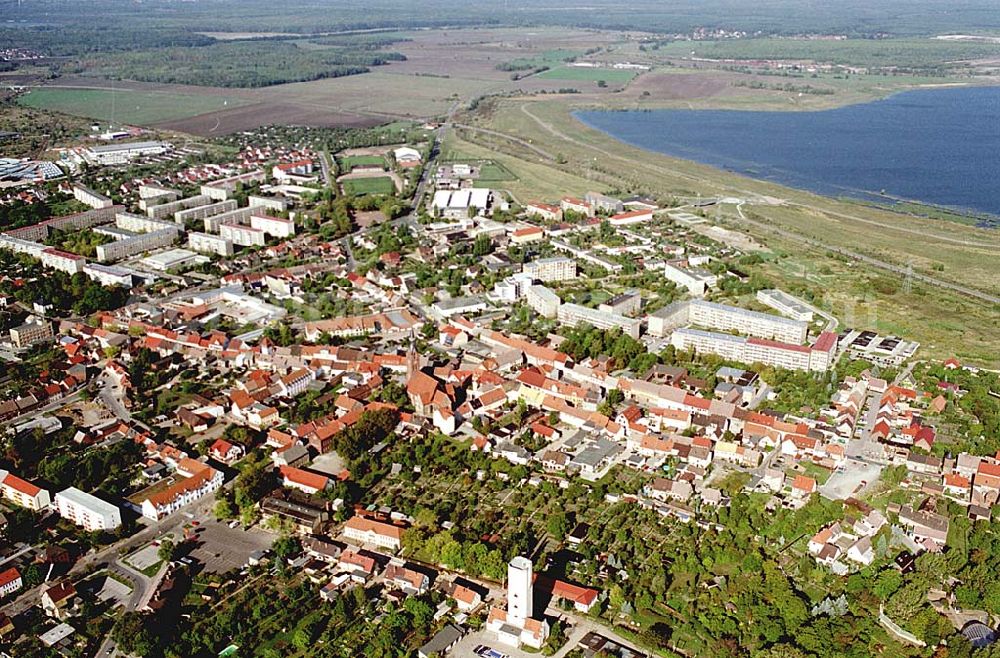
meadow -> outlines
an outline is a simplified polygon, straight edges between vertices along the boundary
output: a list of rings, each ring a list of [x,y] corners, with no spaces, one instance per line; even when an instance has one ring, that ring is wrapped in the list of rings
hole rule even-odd
[[[608,83],[625,84],[632,80],[636,76],[636,71],[613,69],[569,66],[561,66],[541,73],[535,77],[546,80],[558,80],[588,82],[604,81]]]

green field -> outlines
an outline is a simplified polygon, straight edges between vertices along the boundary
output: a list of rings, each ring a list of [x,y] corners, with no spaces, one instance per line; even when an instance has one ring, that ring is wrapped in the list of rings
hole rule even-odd
[[[628,70],[606,69],[561,66],[546,71],[535,76],[541,79],[577,81],[604,81],[610,83],[627,83],[636,75],[635,71]]]
[[[343,172],[348,172],[358,167],[380,166],[384,169],[386,165],[385,159],[380,156],[358,156],[338,157],[338,164]]]
[[[182,94],[151,91],[123,91],[51,88],[40,88],[23,95],[17,100],[20,104],[32,108],[57,111],[72,115],[108,121],[141,125],[147,125],[184,118],[243,105],[248,102],[240,98],[211,95]]]
[[[377,177],[373,178],[366,178],[350,179],[342,181],[342,184],[345,194],[357,196],[373,194],[386,195],[390,195],[394,193],[395,189],[392,180],[388,177]]]

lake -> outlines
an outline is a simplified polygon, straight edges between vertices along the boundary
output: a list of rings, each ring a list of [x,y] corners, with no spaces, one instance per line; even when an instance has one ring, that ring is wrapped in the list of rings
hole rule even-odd
[[[1000,216],[1000,87],[925,89],[901,93],[882,100],[823,111],[734,111],[712,110],[580,111],[574,115],[583,122],[629,144],[742,174],[827,195],[884,200],[884,196]]]

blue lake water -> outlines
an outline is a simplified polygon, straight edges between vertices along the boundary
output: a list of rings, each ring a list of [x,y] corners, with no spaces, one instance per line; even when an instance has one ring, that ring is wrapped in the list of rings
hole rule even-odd
[[[883,195],[1000,216],[1000,87],[942,88],[904,92],[882,100],[824,111],[791,111],[787,112],[698,110],[610,111],[582,111],[575,114],[584,123],[632,145],[786,185],[828,195],[873,198]]]

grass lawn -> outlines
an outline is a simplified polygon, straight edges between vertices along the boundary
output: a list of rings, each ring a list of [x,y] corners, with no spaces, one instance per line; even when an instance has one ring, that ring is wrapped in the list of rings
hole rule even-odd
[[[345,194],[358,196],[362,195],[375,194],[390,195],[394,193],[395,189],[392,180],[388,177],[377,177],[373,178],[366,178],[350,179],[342,181],[342,184]]]
[[[151,91],[121,91],[53,88],[34,89],[18,98],[18,103],[31,108],[57,111],[77,116],[141,125],[147,125],[184,118],[247,104],[248,101],[234,97],[224,97],[212,95],[181,94]]]
[[[362,167],[377,166],[385,168],[386,162],[384,158],[380,156],[349,156],[338,158],[338,163],[343,171],[350,171],[357,167]]]
[[[609,83],[627,83],[636,75],[636,71],[582,67],[561,66],[541,73],[535,77],[542,79],[577,81],[588,81],[595,82],[603,80]]]
[[[515,180],[518,178],[504,166],[494,162],[481,164],[478,182],[508,181]]]
[[[831,471],[827,469],[810,462],[804,460],[799,464],[803,467],[804,474],[816,480],[819,485],[825,484],[832,475]]]

